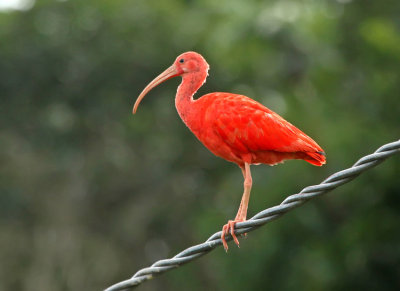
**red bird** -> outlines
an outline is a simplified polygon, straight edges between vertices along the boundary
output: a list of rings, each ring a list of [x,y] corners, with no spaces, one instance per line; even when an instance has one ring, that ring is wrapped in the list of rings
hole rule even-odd
[[[197,99],[193,99],[193,95],[204,83],[208,74],[209,65],[201,55],[195,52],[186,52],[177,57],[172,66],[167,69],[152,81],[141,93],[137,99],[133,108],[133,114],[136,113],[139,103],[150,90],[166,80],[178,76],[182,76],[182,82],[178,88],[175,100],[177,110],[182,120],[198,139],[215,155],[236,164],[241,168],[244,178],[244,193],[236,217],[223,226],[221,237],[225,250],[229,250],[224,236],[230,233],[235,242],[239,247],[239,242],[234,232],[235,224],[246,220],[248,206],[252,182],[250,164],[263,164],[274,165],[289,159],[301,159],[317,166],[323,165],[326,161],[324,152],[318,144],[300,130],[274,112],[257,102],[245,96],[231,93],[218,92],[207,94]]]

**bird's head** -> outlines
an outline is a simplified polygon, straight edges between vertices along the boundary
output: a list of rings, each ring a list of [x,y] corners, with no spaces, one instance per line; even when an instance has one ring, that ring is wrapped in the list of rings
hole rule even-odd
[[[141,101],[148,92],[155,87],[165,81],[174,77],[180,76],[184,77],[190,74],[194,74],[199,72],[203,72],[207,74],[209,66],[205,59],[199,54],[195,52],[189,51],[191,52],[186,52],[178,56],[172,65],[148,84],[138,97],[134,105],[132,113],[135,114],[139,105]]]
[[[199,54],[195,52],[186,52],[178,56],[175,61],[173,65],[179,73],[179,75],[181,75],[193,73],[201,71],[205,71],[207,72],[209,68],[209,66],[205,59]]]

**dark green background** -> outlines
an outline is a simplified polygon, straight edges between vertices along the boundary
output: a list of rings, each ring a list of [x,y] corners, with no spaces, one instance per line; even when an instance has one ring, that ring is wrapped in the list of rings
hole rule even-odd
[[[0,290],[100,290],[132,275],[136,270],[205,240],[235,215],[242,193],[242,174],[236,166],[212,155],[194,137],[179,119],[174,106],[174,96],[179,80],[174,79],[153,90],[141,104],[137,115],[131,116],[133,102],[145,85],[171,64],[178,54],[191,49],[201,53],[211,66],[208,81],[197,96],[214,90],[245,94],[265,104],[314,138],[327,153],[327,164],[320,168],[301,161],[291,161],[275,167],[262,166],[252,167],[254,184],[248,215],[281,202],[286,196],[320,181],[332,173],[350,166],[360,157],[372,152],[382,144],[400,139],[400,2],[396,0],[288,1],[224,0],[220,1],[114,0],[35,1],[29,11],[0,11]],[[241,242],[240,250],[231,243],[228,255],[220,247],[205,257],[144,284],[139,290],[399,290],[400,283],[400,157],[396,156],[327,196],[313,201],[251,234]]]

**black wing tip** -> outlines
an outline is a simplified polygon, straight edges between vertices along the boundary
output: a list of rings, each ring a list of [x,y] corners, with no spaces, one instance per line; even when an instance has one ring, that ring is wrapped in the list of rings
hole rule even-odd
[[[325,156],[326,156],[326,153],[322,151],[318,151],[317,153],[322,155]]]

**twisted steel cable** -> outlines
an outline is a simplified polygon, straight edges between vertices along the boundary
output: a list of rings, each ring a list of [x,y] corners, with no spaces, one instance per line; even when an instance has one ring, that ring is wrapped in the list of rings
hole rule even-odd
[[[400,152],[400,140],[383,145],[372,154],[365,156],[360,159],[351,167],[333,174],[319,184],[306,187],[301,192],[289,196],[279,205],[271,207],[260,212],[247,221],[235,224],[235,234],[240,234],[247,233],[281,216],[290,210],[303,204],[313,198],[326,193],[356,178],[359,174],[379,164],[389,157]],[[142,269],[135,273],[133,277],[127,280],[119,282],[108,288],[104,291],[112,291],[123,290],[137,286],[143,282],[152,279],[153,276],[178,267],[195,259],[206,254],[223,243],[220,238],[221,230],[213,235],[203,243],[188,248],[169,259],[165,259],[155,262],[152,266]],[[232,240],[230,236],[226,240]]]

